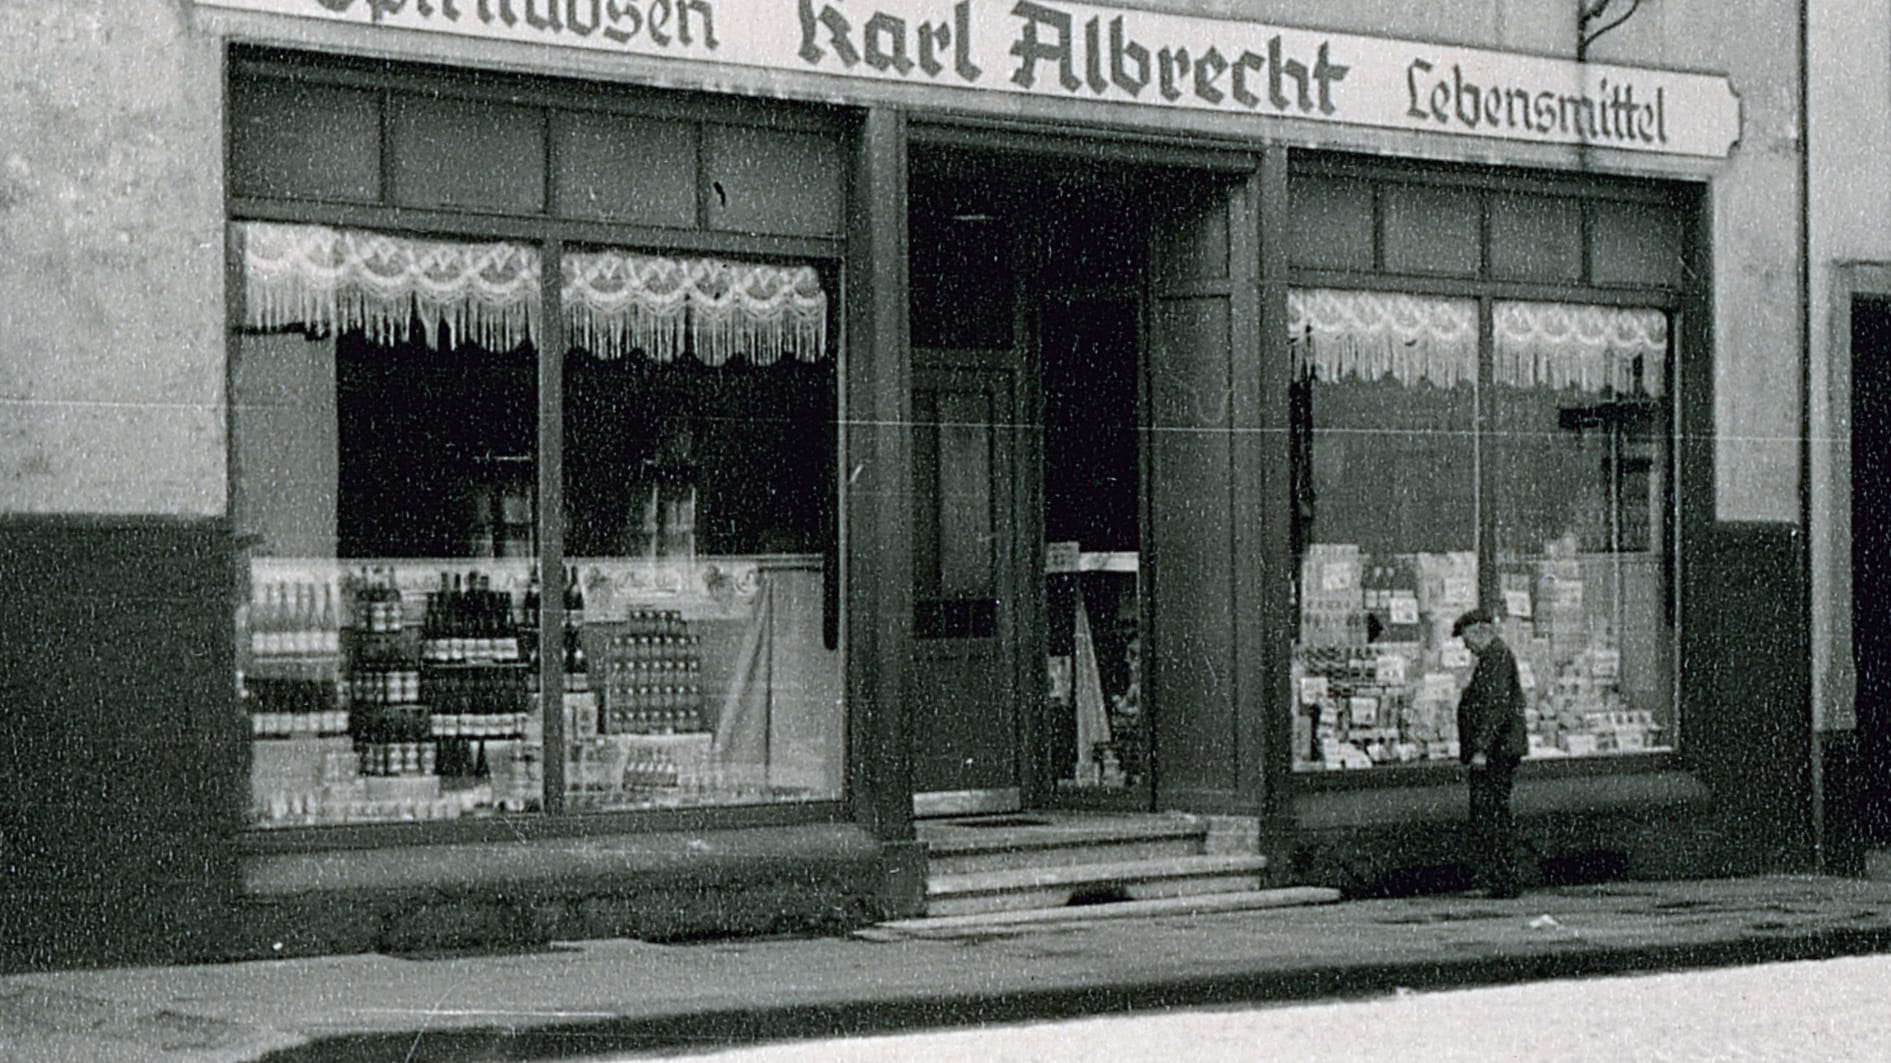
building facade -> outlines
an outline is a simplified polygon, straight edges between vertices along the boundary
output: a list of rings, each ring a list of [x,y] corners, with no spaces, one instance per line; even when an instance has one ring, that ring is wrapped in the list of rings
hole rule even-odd
[[[1808,6],[1808,246],[1807,267],[1808,465],[1814,716],[1821,743],[1818,781],[1831,861],[1855,868],[1864,844],[1883,845],[1891,835],[1891,719],[1885,699],[1881,573],[1885,537],[1883,376],[1887,362],[1885,300],[1891,293],[1891,220],[1891,185],[1877,159],[1877,148],[1891,140],[1891,127],[1880,105],[1891,91],[1891,47],[1885,42],[1891,11],[1881,4],[1845,6],[1813,4]]]
[[[1470,666],[1450,621],[1477,604],[1499,612],[1531,693],[1532,753],[1517,798],[1543,876],[1704,874],[1817,863],[1837,666],[1829,643],[1833,532],[1807,517],[1832,474],[1806,447],[1827,407],[1808,401],[1800,17],[1764,4],[1448,3],[1388,14],[1381,5],[956,3],[204,0],[40,11],[10,40],[4,164],[6,431],[0,440],[13,798],[6,805],[10,962],[267,954],[576,935],[691,934],[847,925],[919,908],[925,867],[915,817],[1079,809],[1232,815],[1253,823],[1279,878],[1382,891],[1454,861],[1462,792],[1452,707]]]

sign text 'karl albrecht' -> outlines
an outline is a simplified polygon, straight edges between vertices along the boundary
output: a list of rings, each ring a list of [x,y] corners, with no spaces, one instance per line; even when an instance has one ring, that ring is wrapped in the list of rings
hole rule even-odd
[[[197,0],[198,4],[677,60],[957,89],[953,106],[976,107],[976,93],[996,92],[1147,107],[1169,107],[1555,144],[1585,144],[1631,151],[1724,158],[1739,135],[1739,104],[1725,77],[1592,64],[1480,50],[1044,0]]]

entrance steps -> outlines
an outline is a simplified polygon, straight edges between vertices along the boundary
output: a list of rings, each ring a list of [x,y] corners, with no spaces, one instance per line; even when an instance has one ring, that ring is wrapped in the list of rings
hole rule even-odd
[[[1266,860],[1243,821],[1175,814],[1139,815],[1036,813],[920,821],[916,833],[928,852],[927,917],[879,925],[877,932],[896,936],[967,928],[1325,903],[1339,899],[1336,891],[1307,888],[1262,889]]]

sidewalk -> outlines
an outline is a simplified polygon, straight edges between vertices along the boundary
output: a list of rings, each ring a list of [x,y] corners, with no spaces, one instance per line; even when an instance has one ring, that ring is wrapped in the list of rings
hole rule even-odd
[[[577,943],[517,954],[429,957],[367,955],[199,967],[118,969],[0,977],[0,1059],[28,1061],[423,1060],[545,1059],[618,1051],[682,1051],[736,1041],[1101,1013],[1130,1009],[1367,994],[1393,990],[1891,951],[1891,882],[1800,876],[1567,887],[1500,902],[1454,896],[1338,903],[1313,907],[1102,920],[868,938],[722,941],[672,946],[622,940]]]

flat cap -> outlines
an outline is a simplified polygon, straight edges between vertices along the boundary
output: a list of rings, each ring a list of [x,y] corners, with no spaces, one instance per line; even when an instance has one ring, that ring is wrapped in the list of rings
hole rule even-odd
[[[1459,637],[1466,629],[1477,624],[1489,624],[1494,623],[1494,618],[1488,610],[1481,608],[1475,608],[1464,613],[1455,620],[1452,629],[1452,637]]]

